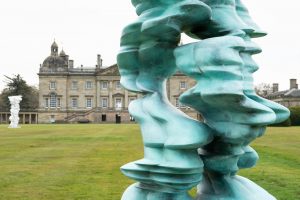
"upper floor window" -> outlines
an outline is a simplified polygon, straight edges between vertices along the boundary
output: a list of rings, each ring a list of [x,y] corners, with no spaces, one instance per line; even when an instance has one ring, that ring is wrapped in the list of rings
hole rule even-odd
[[[120,81],[116,81],[116,89],[121,89],[121,86]]]
[[[92,108],[92,98],[86,98],[86,108]]]
[[[92,89],[92,81],[86,81],[85,88],[88,89]]]
[[[72,81],[71,88],[72,89],[78,89],[78,81]]]
[[[180,89],[186,89],[187,87],[187,85],[185,81],[181,81],[180,84]]]
[[[78,99],[76,98],[72,98],[71,100],[71,104],[72,108],[77,108],[78,106]]]
[[[102,81],[101,84],[101,88],[106,90],[107,88],[108,90],[108,82],[106,81]]]
[[[55,81],[51,81],[49,87],[51,90],[57,89],[56,88],[56,82]]]

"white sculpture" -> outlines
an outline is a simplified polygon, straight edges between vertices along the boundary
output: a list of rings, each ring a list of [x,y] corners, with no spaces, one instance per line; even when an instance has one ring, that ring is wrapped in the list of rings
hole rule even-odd
[[[16,96],[10,96],[8,97],[11,105],[11,109],[10,110],[11,116],[9,117],[10,123],[9,128],[19,128],[18,124],[19,122],[19,117],[20,105],[19,105],[22,99],[22,96],[20,95]]]

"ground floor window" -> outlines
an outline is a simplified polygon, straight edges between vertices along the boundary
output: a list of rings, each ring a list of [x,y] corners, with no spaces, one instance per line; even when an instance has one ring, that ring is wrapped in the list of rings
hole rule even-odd
[[[47,98],[45,98],[45,108],[48,108],[49,106],[49,99]]]
[[[101,104],[102,108],[107,108],[108,106],[108,99],[106,98],[102,98],[102,100]]]
[[[86,98],[86,108],[92,108],[92,98]]]
[[[76,98],[72,98],[71,100],[71,104],[72,108],[77,108],[78,106],[78,99]]]
[[[50,108],[56,108],[57,103],[57,99],[55,94],[51,94],[50,97]]]
[[[57,107],[60,108],[61,106],[61,99],[59,98],[57,98]]]
[[[115,108],[121,110],[122,108],[122,99],[120,98],[116,98],[115,101]]]
[[[53,123],[55,122],[55,115],[51,115],[50,118],[50,122]]]
[[[134,117],[130,115],[130,121],[135,121]]]

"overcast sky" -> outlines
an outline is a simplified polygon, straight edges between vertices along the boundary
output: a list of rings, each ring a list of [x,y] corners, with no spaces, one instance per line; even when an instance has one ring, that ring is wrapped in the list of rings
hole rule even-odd
[[[4,75],[21,74],[30,85],[38,85],[38,77],[37,75],[40,65],[46,57],[50,55],[50,47],[55,37],[55,39],[60,49],[63,47],[65,52],[75,61],[75,66],[94,66],[96,63],[96,55],[101,53],[105,66],[113,65],[116,61],[116,57],[119,47],[119,40],[121,32],[124,26],[136,19],[135,11],[129,0],[119,0],[115,1],[107,0],[10,0],[1,2],[0,7],[0,91],[4,86]],[[254,58],[260,64],[260,70],[254,75],[256,84],[263,82],[268,83],[278,82],[281,90],[289,88],[289,78],[298,78],[300,84],[300,67],[299,63],[300,53],[300,4],[299,0],[274,1],[269,0],[244,0],[254,20],[261,28],[269,33],[268,36],[255,40],[262,48],[264,52]]]

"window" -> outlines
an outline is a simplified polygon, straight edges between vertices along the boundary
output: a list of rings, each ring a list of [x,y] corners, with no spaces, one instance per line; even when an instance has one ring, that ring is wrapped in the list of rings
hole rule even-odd
[[[72,81],[71,88],[71,89],[75,90],[78,89],[78,81]]]
[[[122,99],[120,98],[116,98],[115,101],[115,108],[117,109],[121,109],[122,107]]]
[[[131,114],[130,117],[130,121],[135,121],[135,119]]]
[[[87,98],[86,101],[86,108],[92,108],[92,98]]]
[[[45,98],[45,108],[48,108],[49,106],[49,98]]]
[[[175,100],[175,105],[178,109],[179,105],[180,107],[179,100],[177,97]]]
[[[92,81],[86,81],[86,83],[85,88],[88,89],[92,89]]]
[[[56,89],[56,82],[52,81],[50,82],[50,86],[49,86],[51,90],[54,89]]]
[[[185,81],[181,81],[180,84],[180,89],[186,89],[187,87],[186,82]]]
[[[60,108],[61,107],[61,103],[60,98],[57,98],[57,107]]]
[[[72,98],[71,100],[71,104],[72,108],[77,108],[78,106],[78,99],[76,98]]]
[[[116,84],[116,89],[121,89],[121,86],[120,81],[117,81]]]
[[[101,88],[104,89],[108,89],[108,82],[107,81],[103,81],[101,84]]]
[[[177,97],[175,100],[175,106],[178,108],[186,108],[186,106],[180,103],[179,99]]]
[[[53,123],[55,122],[55,115],[51,115],[50,118],[50,122]]]
[[[56,108],[57,102],[56,95],[55,94],[51,94],[50,97],[50,108]]]
[[[108,99],[106,98],[102,98],[102,103],[101,101],[102,108],[107,108],[108,106]]]

